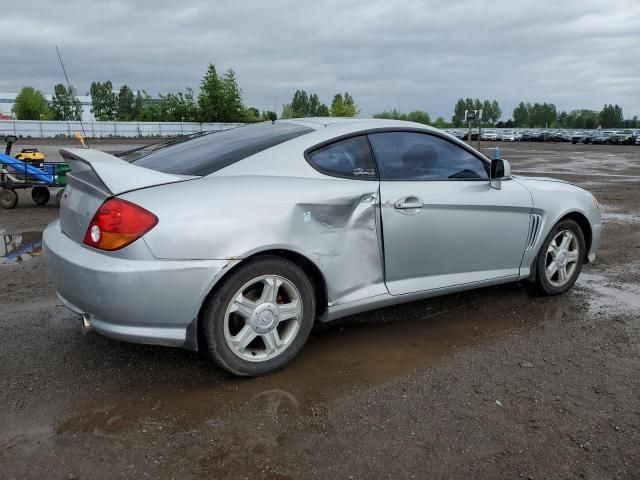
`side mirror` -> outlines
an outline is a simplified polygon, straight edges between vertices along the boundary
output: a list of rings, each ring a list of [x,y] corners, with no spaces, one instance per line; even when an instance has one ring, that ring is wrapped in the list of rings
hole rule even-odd
[[[491,178],[490,182],[492,188],[501,189],[501,180],[505,178],[509,178],[511,176],[511,172],[509,162],[506,160],[498,158],[494,158],[491,163]]]

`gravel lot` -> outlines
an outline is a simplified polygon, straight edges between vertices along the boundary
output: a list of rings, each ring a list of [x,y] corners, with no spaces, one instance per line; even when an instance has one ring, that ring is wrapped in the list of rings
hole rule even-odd
[[[175,349],[127,344],[94,335],[82,336],[78,319],[57,302],[38,251],[39,232],[58,215],[54,206],[36,207],[24,192],[16,210],[0,210],[0,232],[24,235],[14,240],[33,245],[33,255],[23,255],[22,261],[0,260],[0,478],[304,478],[640,478],[640,147],[517,143],[499,146],[516,174],[563,178],[592,190],[603,206],[605,226],[596,263],[586,267],[575,289],[559,298],[540,297],[518,284],[483,289],[361,314],[316,331],[299,357],[285,370],[264,378],[241,380],[230,377],[195,354]],[[95,147],[111,151],[124,147],[103,141]],[[60,145],[40,146],[52,159]]]

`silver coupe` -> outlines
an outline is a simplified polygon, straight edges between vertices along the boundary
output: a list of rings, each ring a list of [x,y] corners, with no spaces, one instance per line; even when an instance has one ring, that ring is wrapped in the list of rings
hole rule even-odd
[[[487,157],[447,133],[418,124],[387,120],[319,118],[268,122],[170,141],[153,148],[130,151],[119,157],[87,148],[60,151],[71,168],[58,219],[48,226],[43,236],[44,254],[53,284],[62,303],[81,316],[84,327],[119,340],[182,347],[207,353],[220,367],[240,376],[260,375],[282,367],[301,350],[314,324],[381,307],[469,289],[527,279],[545,294],[561,294],[573,286],[584,263],[594,261],[602,227],[598,201],[586,190],[556,179],[512,176],[507,160]]]

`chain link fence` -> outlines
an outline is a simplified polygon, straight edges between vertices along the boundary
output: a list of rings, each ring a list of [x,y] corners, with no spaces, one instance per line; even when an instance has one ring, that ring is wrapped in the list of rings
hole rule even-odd
[[[77,132],[83,133],[90,138],[119,138],[154,137],[168,137],[184,135],[207,131],[220,131],[244,125],[240,123],[206,123],[184,122],[112,122],[108,121],[92,122],[60,121],[2,120],[0,124],[0,136],[14,135],[18,137],[35,138],[70,138]]]

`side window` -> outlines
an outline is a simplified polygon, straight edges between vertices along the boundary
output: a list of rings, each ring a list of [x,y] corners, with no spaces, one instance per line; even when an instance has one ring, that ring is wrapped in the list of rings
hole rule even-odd
[[[382,132],[368,135],[380,170],[382,180],[468,180],[489,179],[486,163],[454,143],[433,135],[413,132]]]
[[[364,179],[364,180],[377,179],[377,175],[375,165],[367,139],[363,136],[358,136],[339,141],[312,151],[307,156],[308,161],[314,168],[322,173],[332,176],[347,178]]]

